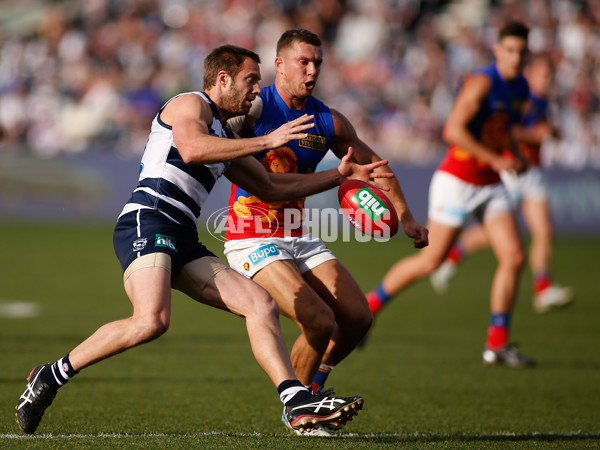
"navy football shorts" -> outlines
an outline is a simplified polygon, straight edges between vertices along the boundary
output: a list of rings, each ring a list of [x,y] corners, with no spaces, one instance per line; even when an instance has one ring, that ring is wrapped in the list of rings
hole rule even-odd
[[[187,224],[181,225],[172,221],[156,210],[142,209],[125,214],[118,219],[113,236],[113,243],[114,249],[124,271],[136,259],[144,255],[160,252],[171,256],[171,267],[172,275],[177,275],[183,266],[195,260],[208,256],[216,256],[199,242],[196,225]]]

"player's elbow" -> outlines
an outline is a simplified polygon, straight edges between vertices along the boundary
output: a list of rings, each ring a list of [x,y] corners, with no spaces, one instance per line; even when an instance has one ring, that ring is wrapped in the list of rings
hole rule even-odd
[[[244,189],[265,203],[272,203],[277,201],[276,194],[276,190],[274,186],[268,182],[260,182],[256,181],[251,185]]]
[[[446,123],[442,130],[442,138],[446,143],[450,144],[454,142],[456,134],[455,131],[455,127],[448,123]]]
[[[259,184],[253,193],[265,203],[272,203],[284,200],[287,200],[284,190],[281,186],[278,186],[272,182],[268,177],[267,181]]]
[[[202,164],[212,162],[208,160],[208,153],[202,150],[197,148],[193,149],[185,145],[178,148],[178,151],[182,159],[185,164]]]
[[[264,189],[261,193],[256,195],[264,202],[267,203],[273,203],[288,200],[290,196],[281,195],[281,191],[277,191],[276,189]]]

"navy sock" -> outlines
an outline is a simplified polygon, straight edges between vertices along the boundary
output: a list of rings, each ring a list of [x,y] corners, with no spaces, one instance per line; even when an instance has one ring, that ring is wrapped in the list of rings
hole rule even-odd
[[[311,395],[310,391],[297,380],[285,380],[276,388],[280,396],[281,401],[287,406],[297,404],[309,399]]]
[[[55,389],[59,388],[68,382],[70,378],[80,372],[75,370],[74,370],[70,362],[68,353],[66,356],[53,363],[50,367],[42,372],[41,376],[43,381]]]

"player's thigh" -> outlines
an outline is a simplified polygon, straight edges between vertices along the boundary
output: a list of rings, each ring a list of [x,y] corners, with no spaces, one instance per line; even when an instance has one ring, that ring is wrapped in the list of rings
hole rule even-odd
[[[207,256],[195,260],[183,266],[179,274],[173,277],[172,286],[199,302],[221,309],[230,311],[238,315],[245,316],[262,303],[267,303],[270,299],[267,293],[255,283],[236,272],[215,256]]]
[[[507,210],[506,212],[495,215],[484,220],[483,225],[490,242],[490,245],[495,254],[499,262],[510,261],[521,264],[523,256],[522,244],[517,222],[513,213]]]
[[[461,230],[459,226],[442,222],[437,220],[429,220],[427,223],[427,228],[429,231],[429,245],[418,252],[416,257],[435,268],[443,262],[457,238]]]
[[[266,314],[276,314],[276,304],[266,290],[251,280],[241,275],[231,268],[219,272],[207,282],[202,291],[200,298],[195,299],[208,305],[231,312],[242,317],[247,317],[255,314],[260,311]]]
[[[157,265],[146,265],[130,272],[126,272],[124,282],[124,288],[133,306],[133,315],[137,317],[146,316],[155,316],[159,315],[164,319],[168,320],[170,316],[171,302],[171,272],[162,264]],[[154,255],[164,258],[170,258],[163,253],[158,253],[151,255],[146,255],[133,262],[128,269],[130,269],[137,263],[144,263],[144,260],[154,259]]]
[[[479,223],[474,223],[474,224],[465,229],[460,235],[459,239],[465,249],[470,253],[471,253],[487,246],[488,246],[488,239],[484,229]]]
[[[523,215],[528,229],[534,239],[545,240],[550,240],[552,236],[552,226],[550,214],[550,210],[548,202],[544,200],[538,200],[525,198],[523,201],[521,206]]]
[[[313,320],[316,316],[324,314],[332,314],[331,310],[321,298],[305,280],[294,262],[290,260],[275,261],[261,269],[253,278],[254,281],[266,289],[277,302],[281,313],[287,317],[298,322],[303,323]]]
[[[319,296],[334,311],[337,322],[354,322],[366,316],[370,316],[370,310],[364,294],[356,281],[345,267],[338,260],[334,259],[326,261],[310,270],[303,273],[304,279]]]

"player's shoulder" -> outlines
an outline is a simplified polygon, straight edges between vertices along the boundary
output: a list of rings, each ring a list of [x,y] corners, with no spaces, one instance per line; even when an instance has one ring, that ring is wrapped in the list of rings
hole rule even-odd
[[[177,111],[180,110],[195,110],[199,109],[201,110],[205,109],[210,110],[212,105],[210,98],[201,92],[193,91],[191,92],[187,92],[181,93],[173,97],[165,103],[163,109],[167,110],[168,109]]]
[[[182,103],[186,103],[205,102],[207,103],[211,100],[203,92],[195,91],[190,91],[188,92],[183,92],[178,94],[174,96],[166,102],[166,104],[177,103],[181,104]]]
[[[210,99],[204,96],[202,92],[182,92],[167,101],[160,111],[160,116],[167,124],[172,125],[177,117],[199,117],[208,122],[212,121],[213,113],[213,108],[217,107],[211,104]]]
[[[493,79],[487,73],[479,72],[474,72],[465,76],[462,82],[460,90],[463,94],[469,94],[477,96],[482,96],[487,95],[492,88],[493,83]]]

